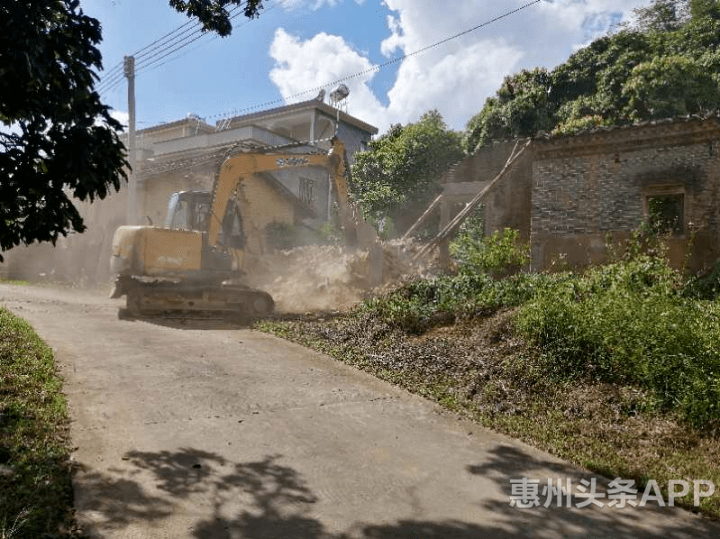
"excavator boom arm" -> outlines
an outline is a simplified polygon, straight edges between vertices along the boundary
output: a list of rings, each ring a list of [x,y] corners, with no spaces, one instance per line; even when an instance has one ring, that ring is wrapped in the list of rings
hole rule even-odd
[[[346,222],[348,214],[347,197],[347,184],[345,179],[346,167],[345,145],[336,137],[332,143],[332,148],[328,154],[257,153],[242,153],[229,158],[222,165],[213,190],[210,218],[208,225],[208,244],[212,246],[217,245],[225,210],[228,202],[232,197],[233,193],[246,177],[259,173],[289,170],[318,166],[328,169],[337,195],[342,221]]]

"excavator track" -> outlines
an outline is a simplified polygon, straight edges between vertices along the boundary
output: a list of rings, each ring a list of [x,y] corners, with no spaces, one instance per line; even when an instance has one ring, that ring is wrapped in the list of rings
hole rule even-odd
[[[246,321],[268,315],[274,310],[274,302],[271,296],[265,292],[236,284],[209,284],[158,281],[160,282],[146,282],[136,281],[126,289],[127,307],[119,313],[121,318],[217,318]]]

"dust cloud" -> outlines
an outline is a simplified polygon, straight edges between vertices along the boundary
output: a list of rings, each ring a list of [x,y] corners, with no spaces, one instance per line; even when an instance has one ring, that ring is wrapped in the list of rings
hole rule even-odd
[[[67,285],[78,288],[93,288],[109,283],[111,277],[109,263],[111,252],[111,243],[107,238],[91,235],[73,234],[67,237],[60,237],[54,247],[51,243],[32,244],[27,246],[20,246],[3,253],[5,260],[0,266],[0,276],[5,279],[24,280],[35,282],[49,282]]]
[[[288,313],[303,313],[315,311],[344,311],[352,308],[379,288],[401,280],[409,275],[417,275],[421,270],[412,260],[410,245],[398,242],[389,242],[375,245],[369,249],[358,250],[337,246],[304,246],[263,256],[256,268],[249,272],[248,285],[267,291],[274,299],[277,311]]]
[[[406,278],[424,274],[425,269],[411,259],[419,246],[409,241],[394,240],[387,242],[377,242],[365,249],[353,249],[342,246],[308,245],[284,251],[276,251],[246,258],[246,273],[242,280],[248,286],[268,292],[275,300],[277,312],[299,314],[319,311],[324,312],[347,311],[368,297]],[[75,235],[69,238],[61,238],[54,248],[50,243],[17,248],[6,254],[6,261],[0,268],[0,277],[38,282],[50,282],[77,288],[109,290],[112,278],[109,267],[111,242],[104,238],[102,242],[90,235]]]

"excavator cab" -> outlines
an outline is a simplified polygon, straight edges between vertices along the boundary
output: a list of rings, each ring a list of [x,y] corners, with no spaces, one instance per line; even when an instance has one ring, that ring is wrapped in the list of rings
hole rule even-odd
[[[175,193],[169,199],[165,229],[186,230],[206,231],[211,205],[211,193],[204,191],[184,191]]]
[[[205,191],[185,191],[173,193],[169,200],[165,228],[173,230],[190,230],[202,232],[206,232],[211,208],[211,194]],[[236,204],[231,202],[227,205],[225,214],[222,220],[222,227],[219,233],[218,244],[225,247],[242,249],[245,245],[245,239],[243,231],[243,223]]]

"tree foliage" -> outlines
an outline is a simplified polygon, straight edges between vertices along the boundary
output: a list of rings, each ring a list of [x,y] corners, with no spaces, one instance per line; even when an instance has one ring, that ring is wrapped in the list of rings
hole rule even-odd
[[[72,231],[82,232],[86,227],[71,198],[92,201],[120,188],[127,165],[125,148],[119,138],[121,125],[113,119],[94,88],[97,77],[95,72],[102,69],[101,56],[97,46],[102,39],[100,22],[82,13],[78,0],[35,0],[31,2],[0,2],[0,249],[4,251],[22,243],[56,240]],[[205,28],[226,36],[231,30],[229,15],[225,8],[229,4],[243,5],[247,17],[256,16],[262,7],[261,0],[191,0],[187,2],[171,0],[170,5],[199,19]]]
[[[230,34],[232,30],[232,26],[230,20],[230,13],[225,9],[229,6],[240,6],[243,10],[244,15],[249,18],[253,18],[259,15],[259,11],[263,8],[262,0],[217,0],[213,1],[205,0],[169,0],[169,4],[178,11],[186,14],[190,17],[196,17],[202,25],[203,29],[217,32],[220,36],[225,36]]]
[[[479,143],[484,144],[488,141],[532,136],[539,130],[552,128],[552,109],[549,101],[550,81],[547,69],[537,68],[531,71],[523,70],[512,76],[506,77],[496,96],[488,99],[482,111],[469,121],[463,141],[463,149],[469,153],[473,152]]]
[[[657,57],[637,65],[632,71],[621,91],[621,95],[628,100],[625,108],[628,118],[635,120],[667,118],[681,116],[711,108],[720,108],[720,94],[717,83],[697,60],[683,55]]]
[[[82,220],[70,197],[82,200],[106,197],[111,188],[118,189],[124,176],[125,152],[117,134],[120,125],[110,117],[108,109],[93,90],[94,76],[90,68],[101,68],[101,56],[95,45],[102,39],[99,22],[82,14],[77,1],[48,1],[6,2],[0,6],[0,188],[0,247],[5,250],[22,242],[55,241],[59,234],[85,229]]]
[[[656,30],[665,31],[671,31],[680,28],[686,21],[689,14],[688,11],[689,6],[687,0],[654,0],[651,4],[647,6],[635,9],[635,20],[631,26],[642,31]]]
[[[399,231],[407,228],[419,215],[439,192],[441,176],[451,164],[462,159],[461,135],[448,129],[440,114],[434,110],[423,115],[419,122],[405,126],[393,125],[385,135],[370,143],[369,150],[355,154],[356,162],[352,169],[353,184],[352,188],[354,197],[359,201],[367,215],[378,220],[387,217],[397,223]]]
[[[463,147],[470,152],[495,140],[535,135],[539,131],[570,133],[579,129],[607,125],[621,125],[640,121],[704,113],[720,108],[720,3],[716,0],[654,0],[649,6],[637,9],[634,22],[615,34],[604,36],[572,55],[567,61],[548,73],[544,69],[525,70],[506,78],[496,95],[487,100],[482,110],[468,122]]]

